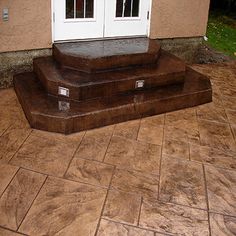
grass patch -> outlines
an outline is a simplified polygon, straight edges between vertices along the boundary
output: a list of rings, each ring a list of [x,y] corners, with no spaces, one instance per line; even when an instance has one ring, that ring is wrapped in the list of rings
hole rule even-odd
[[[210,14],[208,23],[207,34],[208,39],[207,44],[213,48],[235,58],[236,58],[236,21],[233,17],[227,16],[221,13],[217,12],[218,13],[214,13]]]

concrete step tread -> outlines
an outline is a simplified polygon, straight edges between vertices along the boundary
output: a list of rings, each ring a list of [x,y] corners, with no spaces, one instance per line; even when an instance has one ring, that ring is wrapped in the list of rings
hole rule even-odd
[[[70,89],[70,99],[81,100],[90,99],[96,97],[111,96],[117,94],[122,93],[136,89],[136,82],[142,80],[144,83],[143,89],[151,88],[159,86],[163,86],[171,84],[183,83],[185,78],[185,73],[186,67],[184,62],[174,56],[163,51],[159,59],[158,63],[151,67],[142,67],[103,72],[99,73],[93,73],[89,74],[69,69],[63,69],[54,61],[52,57],[45,57],[34,59],[34,70],[37,74],[38,77],[45,87],[48,92],[54,95],[58,96],[58,86]]]
[[[132,66],[136,66],[146,64],[155,64],[159,57],[160,49],[160,45],[154,40],[146,38],[134,38],[130,39],[121,39],[101,40],[84,42],[62,43],[54,44],[53,53],[55,59],[63,66],[72,68],[89,73],[91,72],[100,71],[111,69],[114,69]]]
[[[88,100],[86,101],[77,101],[50,96],[44,89],[34,73],[25,73],[14,76],[14,84],[17,95],[21,104],[30,123],[33,128],[62,133],[71,133],[117,123],[138,118],[145,116],[153,115],[176,110],[202,104],[207,102],[211,102],[212,96],[211,84],[208,78],[187,67],[185,84],[172,85],[143,91],[136,91],[126,94]]]

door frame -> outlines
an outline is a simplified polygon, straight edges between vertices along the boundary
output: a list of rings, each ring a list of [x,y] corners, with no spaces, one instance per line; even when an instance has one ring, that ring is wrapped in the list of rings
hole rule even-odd
[[[56,0],[51,0],[51,28],[52,44],[56,42],[63,42],[80,41],[84,41],[101,40],[110,39],[115,38],[113,39],[120,38],[126,38],[127,37],[113,37],[106,38],[108,37],[99,38],[89,39],[85,39],[71,40],[71,39],[60,41],[55,41],[55,8],[54,8]],[[147,37],[150,37],[151,26],[152,6],[153,0],[149,0],[149,5],[150,3],[149,10],[149,18],[147,22],[148,22],[147,29]],[[129,38],[131,38],[133,36],[127,36],[128,39]],[[133,37],[137,37],[139,36],[135,36]],[[142,36],[141,36],[139,37],[144,37]]]

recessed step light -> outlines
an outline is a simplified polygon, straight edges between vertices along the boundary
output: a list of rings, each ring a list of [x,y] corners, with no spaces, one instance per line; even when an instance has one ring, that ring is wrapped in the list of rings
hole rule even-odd
[[[69,89],[67,88],[62,87],[58,87],[58,95],[69,97]]]
[[[135,87],[136,89],[140,88],[144,88],[145,82],[144,80],[140,80],[136,81]]]

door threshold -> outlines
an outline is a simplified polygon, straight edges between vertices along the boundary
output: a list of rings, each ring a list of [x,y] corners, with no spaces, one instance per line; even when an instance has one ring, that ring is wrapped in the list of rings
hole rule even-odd
[[[60,40],[52,42],[55,44],[64,43],[84,42],[93,41],[97,41],[112,40],[125,39],[142,38],[149,38],[145,35],[141,36],[127,36],[111,37],[95,38],[84,39],[80,39],[64,40]]]

